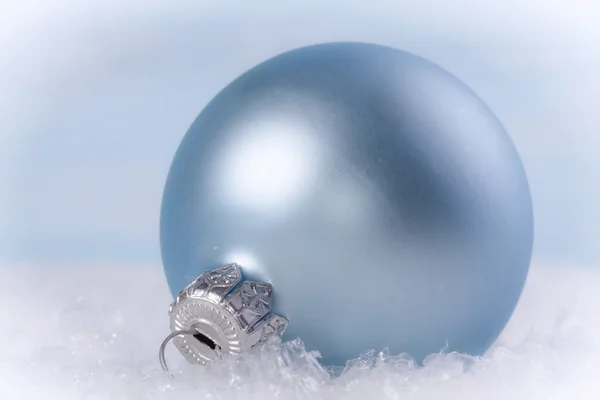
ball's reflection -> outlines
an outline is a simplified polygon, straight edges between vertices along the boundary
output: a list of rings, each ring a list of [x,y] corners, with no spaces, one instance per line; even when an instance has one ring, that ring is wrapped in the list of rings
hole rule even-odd
[[[320,146],[310,127],[302,126],[291,118],[278,121],[267,115],[262,123],[246,127],[240,126],[233,129],[246,131],[242,137],[232,138],[230,143],[217,154],[209,168],[223,173],[214,176],[210,186],[218,200],[224,205],[245,210],[252,213],[256,212],[273,215],[284,214],[301,202],[307,199],[311,192],[323,164]],[[238,195],[244,193],[243,197]]]
[[[456,78],[428,61],[391,48],[360,43],[341,43],[312,46],[285,53],[253,68],[225,88],[200,114],[183,140],[173,162],[164,193],[161,220],[161,244],[164,266],[171,290],[176,293],[201,272],[232,261],[241,264],[247,277],[272,283],[276,293],[274,310],[291,320],[285,339],[300,337],[310,350],[320,350],[324,364],[341,364],[367,350],[389,348],[391,353],[406,352],[419,359],[445,348],[480,355],[493,342],[508,321],[524,285],[532,252],[533,220],[528,185],[519,157],[500,122],[478,97]]]

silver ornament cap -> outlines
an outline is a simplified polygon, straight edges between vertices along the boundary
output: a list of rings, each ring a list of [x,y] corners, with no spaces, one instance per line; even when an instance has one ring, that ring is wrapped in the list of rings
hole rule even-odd
[[[271,312],[271,299],[274,288],[270,284],[251,281],[243,281],[240,266],[234,262],[202,274],[185,287],[177,296],[169,308],[171,334],[163,342],[160,348],[159,357],[163,369],[168,370],[164,357],[165,346],[172,339],[175,346],[187,361],[193,364],[207,364],[222,358],[223,355],[238,356],[248,353],[262,346],[274,338],[280,339],[289,323],[287,319]]]

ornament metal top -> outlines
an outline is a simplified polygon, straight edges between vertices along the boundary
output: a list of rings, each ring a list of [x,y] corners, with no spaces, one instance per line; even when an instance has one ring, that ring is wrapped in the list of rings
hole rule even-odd
[[[238,264],[232,263],[204,273],[195,279],[178,294],[169,308],[171,334],[163,342],[158,353],[162,369],[168,371],[164,355],[165,346],[172,338],[176,347],[187,361],[193,364],[207,364],[221,358],[224,354],[238,356],[259,348],[274,338],[280,339],[288,324],[288,319],[270,312],[273,288],[270,284],[242,280],[241,270]]]

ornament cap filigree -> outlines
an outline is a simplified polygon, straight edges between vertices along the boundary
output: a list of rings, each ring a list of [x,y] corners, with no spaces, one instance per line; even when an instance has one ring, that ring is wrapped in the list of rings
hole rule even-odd
[[[165,340],[161,346],[159,354],[162,367],[167,369],[164,359],[164,349],[167,342],[172,339],[175,346],[187,361],[193,364],[207,364],[221,358],[224,355],[238,356],[258,348],[274,338],[280,339],[288,325],[288,319],[271,312],[271,301],[273,288],[270,284],[243,280],[240,266],[234,262],[201,274],[189,284],[178,294],[169,308],[171,334]]]

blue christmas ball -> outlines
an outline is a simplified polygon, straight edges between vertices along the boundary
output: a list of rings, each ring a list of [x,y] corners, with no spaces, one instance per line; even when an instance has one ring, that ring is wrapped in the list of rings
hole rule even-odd
[[[527,178],[517,152],[500,121],[474,92],[444,69],[420,57],[388,47],[359,43],[333,43],[306,47],[281,54],[247,71],[224,89],[204,108],[188,131],[176,153],[165,186],[161,214],[161,250],[168,283],[174,295],[199,274],[230,262],[241,264],[245,278],[271,283],[274,288],[273,311],[290,319],[284,340],[300,338],[309,350],[319,350],[324,365],[340,365],[371,349],[410,354],[418,360],[443,349],[478,355],[484,352],[500,334],[516,306],[525,282],[532,254],[533,214]]]

